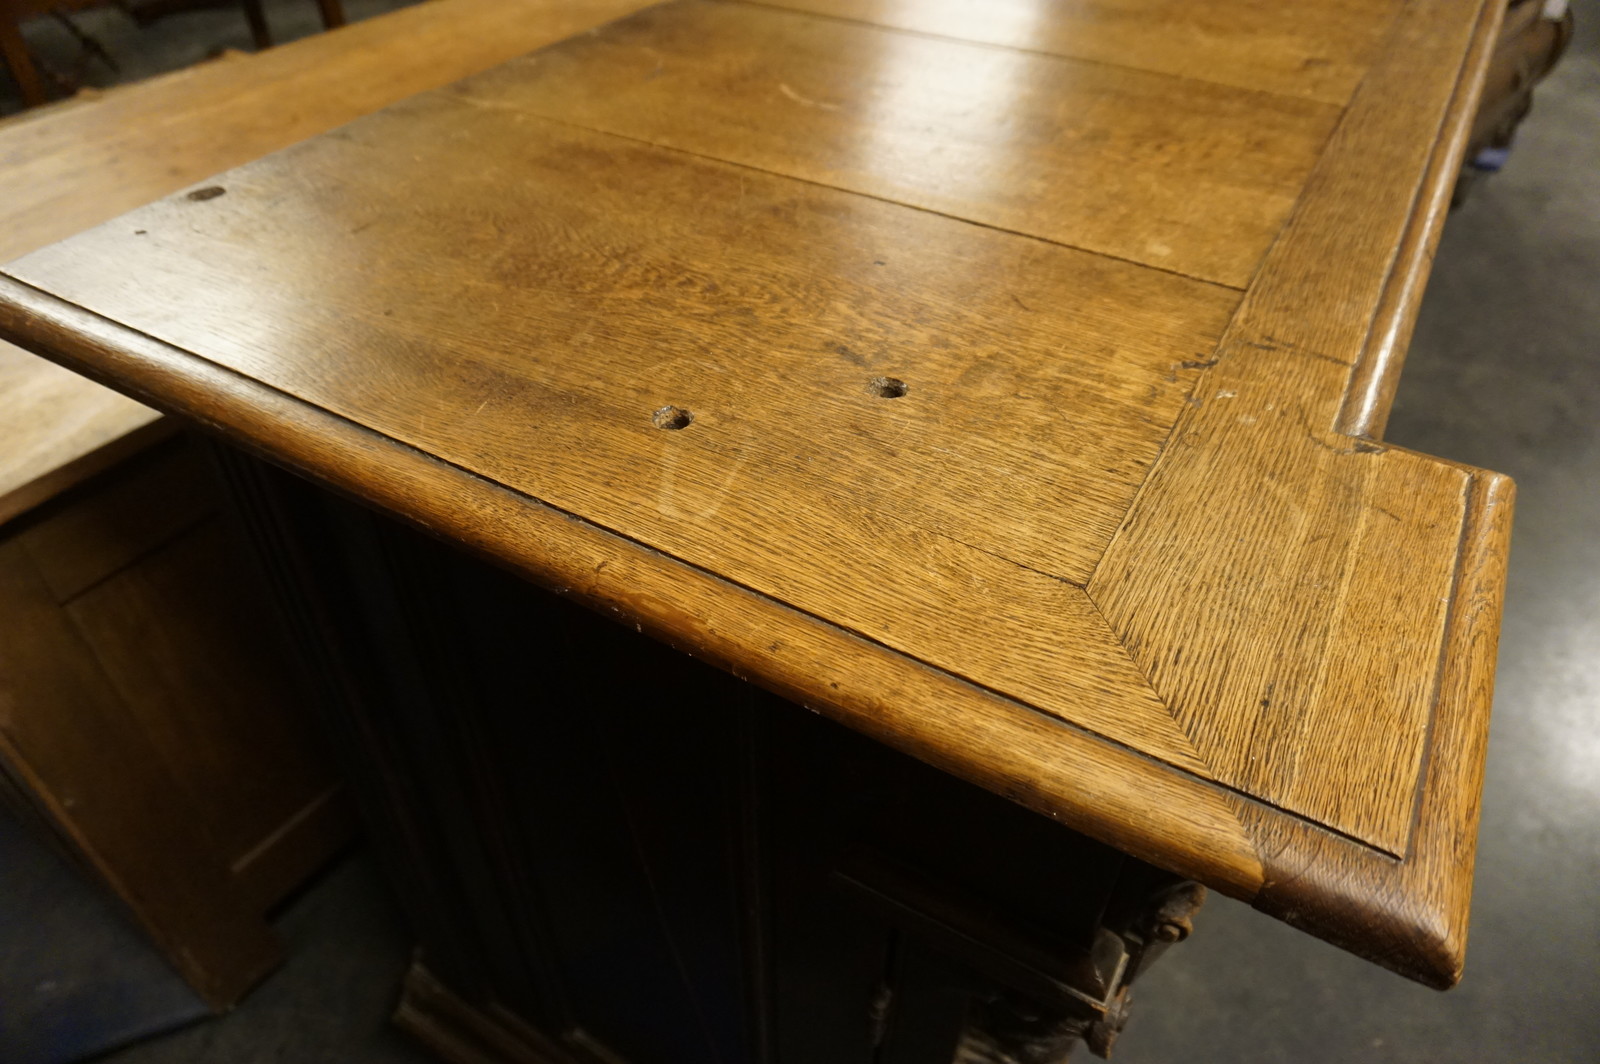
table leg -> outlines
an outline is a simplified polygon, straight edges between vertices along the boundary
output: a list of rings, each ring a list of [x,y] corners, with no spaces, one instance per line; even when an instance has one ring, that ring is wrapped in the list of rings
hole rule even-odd
[[[266,19],[262,0],[243,0],[244,11],[256,49],[264,50],[272,46],[270,29]]]
[[[342,0],[317,0],[325,27],[329,29],[335,28],[345,25],[347,20],[342,5]]]
[[[40,105],[48,100],[43,82],[20,32],[20,27],[15,21],[0,22],[0,53],[18,86],[25,105],[29,107]]]

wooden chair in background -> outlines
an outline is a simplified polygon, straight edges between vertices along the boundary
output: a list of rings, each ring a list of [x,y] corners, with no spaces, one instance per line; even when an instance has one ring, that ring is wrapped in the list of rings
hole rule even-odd
[[[90,37],[81,33],[68,17],[73,12],[97,6],[107,6],[107,0],[0,0],[0,55],[17,85],[26,107],[33,107],[48,101],[50,75],[41,71],[22,34],[22,24],[32,19],[51,16],[61,19],[83,44],[87,54],[94,55],[115,66],[114,60]],[[256,47],[260,51],[272,46],[272,39],[262,0],[126,0],[120,5],[141,27],[170,14],[203,8],[241,5]],[[346,19],[341,0],[315,0],[325,28],[330,29],[345,25]],[[54,77],[65,91],[76,91],[78,75]]]

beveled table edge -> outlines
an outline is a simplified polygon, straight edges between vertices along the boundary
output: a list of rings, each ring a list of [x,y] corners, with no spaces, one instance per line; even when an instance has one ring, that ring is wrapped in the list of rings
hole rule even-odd
[[[1449,985],[1459,974],[1464,912],[1476,818],[1424,816],[1414,855],[1402,862],[1285,812],[1184,772],[467,471],[188,352],[107,319],[0,273],[0,335],[351,497],[461,546],[534,582],[901,750],[1156,865],[1202,882],[1360,955],[1431,985]],[[1499,498],[1510,482],[1486,473],[1492,504],[1484,506],[1459,578],[1473,607],[1459,615],[1446,670],[1456,685],[1470,678],[1476,697],[1449,700],[1434,746],[1453,741],[1466,757],[1432,757],[1426,798],[1429,805],[1476,801],[1498,617],[1510,507]]]

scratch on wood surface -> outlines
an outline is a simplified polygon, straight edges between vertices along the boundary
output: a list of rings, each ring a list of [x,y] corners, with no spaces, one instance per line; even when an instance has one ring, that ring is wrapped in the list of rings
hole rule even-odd
[[[657,511],[662,517],[673,520],[703,520],[714,516],[720,509],[747,460],[742,448],[718,486],[705,493],[696,492],[697,495],[710,494],[709,504],[698,507],[680,505],[680,498],[686,494],[677,484],[680,453],[678,446],[670,444],[664,448],[661,483],[657,499]]]
[[[654,59],[655,63],[654,67],[645,75],[644,80],[649,81],[659,77],[665,66],[665,54],[658,49],[645,45],[640,45],[641,50]]]
[[[841,105],[816,100],[805,96],[797,92],[786,83],[779,83],[778,87],[781,93],[793,101],[809,107],[817,108],[829,111],[837,111],[841,109]]]

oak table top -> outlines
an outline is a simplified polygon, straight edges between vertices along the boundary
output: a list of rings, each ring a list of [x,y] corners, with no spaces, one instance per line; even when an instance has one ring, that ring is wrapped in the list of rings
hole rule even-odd
[[[1381,443],[1381,431],[1502,6],[1494,0],[1068,0],[788,0],[766,4],[678,0],[652,7],[251,163],[14,262],[0,276],[0,335],[221,433],[906,751],[1422,981],[1447,986],[1460,975],[1512,495],[1506,478]]]

